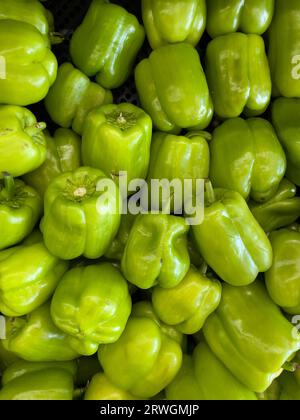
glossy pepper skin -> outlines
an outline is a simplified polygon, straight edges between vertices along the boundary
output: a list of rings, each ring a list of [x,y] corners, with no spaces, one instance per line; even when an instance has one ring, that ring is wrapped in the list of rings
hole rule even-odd
[[[291,360],[293,356],[300,348],[300,333],[297,338],[293,335],[294,327],[284,316],[280,310],[270,298],[263,284],[259,280],[251,285],[244,287],[234,287],[224,284],[221,303],[216,312],[210,316],[204,327],[204,335],[211,349],[220,360],[233,374],[239,380],[251,390],[258,393],[263,392],[269,387],[275,378],[279,376],[285,363]]]
[[[271,84],[270,71],[263,38],[257,35],[247,35],[240,33],[235,33],[218,37],[208,43],[206,55],[206,72],[208,84],[211,94],[216,114],[221,118],[234,118],[240,116],[243,112],[249,116],[257,116],[265,112],[269,104],[271,96]]]
[[[21,318],[6,318],[6,339],[2,341],[3,347],[7,350],[13,353],[24,360],[31,362],[60,362],[75,360],[79,355],[69,346],[67,336],[60,330],[56,327],[52,320],[50,313],[50,304],[48,303],[31,312],[27,317]]]
[[[142,15],[147,37],[152,49],[155,49],[167,44],[186,42],[196,46],[200,40],[205,29],[206,21],[206,4],[205,0],[147,0],[142,0]]]
[[[122,259],[122,271],[127,280],[142,289],[149,289],[155,285],[159,285],[164,288],[170,288],[174,287],[181,282],[189,270],[190,262],[187,245],[187,235],[189,228],[184,219],[179,217],[163,214],[146,214],[138,216],[130,232],[129,236]]]
[[[110,260],[121,261],[127,241],[128,241],[129,235],[136,218],[136,216],[129,213],[121,216],[121,222],[119,230],[116,236],[113,240],[108,250],[105,254],[105,257]]]
[[[150,157],[150,149],[152,134],[152,122],[150,117],[141,109],[129,103],[125,103],[117,105],[106,105],[93,110],[87,117],[84,127],[82,142],[82,153],[83,161],[86,166],[91,166],[97,168],[118,181],[120,172],[127,172],[127,176],[128,182],[134,179],[145,179],[147,175]]]
[[[144,29],[139,23],[135,16],[129,13],[123,8],[115,4],[111,4],[106,0],[93,0],[89,9],[82,23],[75,31],[71,40],[70,49],[72,60],[76,66],[88,76],[96,76],[96,81],[102,86],[108,89],[120,87],[127,79],[132,69],[136,56],[144,41],[145,35]]]
[[[89,259],[96,259],[104,255],[118,231],[120,220],[119,204],[120,200],[119,190],[116,185],[107,192],[101,190],[102,186],[107,185],[107,179],[104,173],[97,169],[82,167],[73,172],[68,172],[55,178],[50,185],[45,194],[45,215],[42,224],[42,228],[45,244],[52,254],[64,260],[74,259],[82,255]],[[109,185],[113,185],[111,179]]]
[[[283,149],[271,124],[266,120],[259,118],[253,118],[248,120],[244,120],[240,118],[234,118],[226,121],[221,125],[215,129],[210,146],[211,157],[210,178],[215,187],[224,188],[239,192],[246,199],[251,198],[259,202],[263,202],[272,198],[275,194],[286,171],[286,157]]]
[[[252,214],[245,201],[239,193],[222,189],[216,189],[212,195],[207,197],[203,224],[192,226],[194,237],[198,250],[208,264],[219,276],[224,281],[234,286],[243,286],[248,285],[254,282],[259,272],[265,272],[271,267],[272,261],[272,248],[269,239]]]
[[[0,107],[0,179],[5,171],[14,177],[19,177],[37,168],[43,164],[46,158],[46,140],[43,131],[46,127],[46,123],[38,123],[32,112],[25,108],[16,106],[5,105]]]
[[[256,219],[266,232],[271,232],[275,230],[289,225],[295,222],[300,216],[300,197],[296,197],[297,190],[296,186],[288,180],[285,177],[280,184],[275,196],[264,203],[256,203],[253,201],[249,203],[252,212]]]
[[[192,356],[185,355],[183,358],[183,363],[180,371],[173,381],[166,387],[166,395],[168,400],[255,400],[257,399],[254,393],[248,389],[234,377],[231,373],[218,359],[212,352],[204,341],[197,345]]]
[[[57,327],[69,335],[68,341],[71,347],[80,354],[88,356],[96,353],[100,344],[112,343],[118,340],[122,333],[125,327],[131,311],[131,300],[128,289],[127,283],[117,268],[112,265],[107,263],[96,265],[92,265],[71,270],[63,277],[54,294],[51,304],[51,312],[52,318]]]
[[[269,271],[265,273],[266,286],[272,299],[276,304],[284,309],[284,311],[290,314],[296,315],[300,313],[300,225],[295,225],[290,228],[279,230],[271,233],[270,239],[273,249],[274,258],[272,266]]]
[[[0,243],[0,250],[13,246],[20,242],[24,239],[31,233],[42,214],[43,204],[41,198],[35,190],[20,180],[14,180],[10,175],[5,175],[3,181],[0,181],[0,224],[1,228]]]
[[[59,281],[68,268],[68,263],[60,260],[49,253],[42,241],[42,235],[29,237],[29,243],[25,242],[24,244],[4,250],[0,252],[0,311],[7,316],[14,316],[18,317],[28,314],[42,304],[46,302],[53,293]]]
[[[137,400],[138,398],[116,386],[108,379],[104,373],[97,373],[92,379],[88,385],[85,395],[84,400],[104,400],[108,401],[121,400]]]
[[[89,78],[83,73],[77,69],[70,63],[64,63],[58,68],[58,72],[56,80],[45,99],[45,106],[52,120],[57,124],[65,128],[72,128],[74,132],[81,135],[83,130],[83,126],[88,113],[93,109],[102,105],[112,103],[113,99],[112,94],[109,90],[102,88],[99,84],[91,82]]]
[[[286,154],[288,163],[286,177],[298,186],[300,186],[300,124],[299,120],[300,106],[300,99],[279,98],[273,102],[272,109],[272,121],[276,131],[277,131],[278,137],[281,142]]]
[[[38,191],[41,197],[44,197],[46,190],[54,178],[60,174],[73,171],[77,169],[81,166],[81,140],[79,136],[71,130],[60,128],[54,132],[53,138],[46,130],[45,135],[47,147],[46,161],[38,168],[36,170],[26,174],[23,178],[26,182]]]
[[[228,34],[239,31],[246,34],[253,34],[262,35],[269,27],[272,21],[274,10],[274,0],[209,0],[207,3],[207,31],[212,38],[219,36]]]
[[[57,72],[57,62],[56,58],[49,48],[48,42],[43,36],[35,27],[28,23],[12,20],[0,20],[0,55],[3,61],[2,70],[4,73],[0,80],[0,103],[14,105],[25,106],[36,103],[44,99],[55,80]]]
[[[133,306],[133,312],[121,337],[116,343],[107,345],[100,347],[98,354],[100,362],[106,376],[114,385],[131,394],[141,398],[149,398],[155,396],[161,391],[171,382],[178,372],[181,366],[182,360],[182,349],[178,341],[178,336],[173,336],[172,331],[169,335],[166,331],[162,329],[152,312],[150,304],[144,302],[137,304],[136,310]]]
[[[213,115],[213,109],[205,75],[203,71],[198,53],[190,44],[183,43],[161,47],[151,53],[148,59],[145,59],[138,64],[135,71],[135,80],[137,89],[143,109],[148,112],[152,119],[155,127],[159,130],[164,132],[179,133],[181,128],[194,128],[205,129],[209,124]]]
[[[36,363],[20,361],[9,367],[4,373],[2,380],[3,387],[0,391],[0,400],[73,400],[73,381],[77,368],[75,362],[68,362]]]
[[[296,0],[287,1],[283,0],[276,0],[275,15],[269,32],[269,60],[273,85],[273,96],[283,96],[289,98],[300,98],[300,47],[299,43],[300,17],[299,2]]]
[[[184,334],[194,334],[201,330],[208,316],[215,311],[219,304],[221,299],[222,289],[221,283],[214,279],[207,277],[192,266],[188,273],[179,285],[170,289],[164,289],[158,286],[153,289],[152,300],[154,310],[159,318],[166,324],[173,326],[179,331]]]

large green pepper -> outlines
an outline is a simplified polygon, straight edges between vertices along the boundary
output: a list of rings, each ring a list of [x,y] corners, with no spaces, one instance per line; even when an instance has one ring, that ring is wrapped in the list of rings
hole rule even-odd
[[[27,183],[37,190],[42,197],[43,197],[49,185],[54,178],[62,173],[73,171],[80,167],[81,163],[81,140],[79,136],[69,129],[58,128],[55,132],[53,138],[46,130],[45,137],[46,135],[47,150],[46,161],[36,170],[25,175],[23,178]]]
[[[20,242],[31,233],[42,213],[43,206],[41,198],[34,189],[28,186],[21,180],[14,180],[10,175],[5,175],[3,183],[0,180],[0,224],[1,228],[0,243],[0,250],[13,246]]]
[[[144,30],[135,16],[129,13],[123,8],[114,4],[110,4],[108,0],[93,0],[89,9],[82,23],[75,31],[71,40],[70,51],[74,64],[88,76],[95,76],[98,83],[102,86],[109,89],[116,88],[122,85],[128,77],[132,69],[136,56],[144,41],[145,35]]]
[[[164,214],[147,214],[138,216],[130,232],[122,259],[122,271],[128,281],[142,289],[149,289],[158,284],[164,288],[170,288],[174,287],[181,282],[189,270],[190,262],[187,245],[187,234],[189,227],[183,218]]]
[[[198,44],[205,29],[206,21],[206,0],[142,0],[142,14],[147,36],[153,50],[164,45],[183,42],[187,42],[194,46]]]
[[[46,140],[43,131],[46,127],[46,123],[38,123],[34,115],[28,109],[16,106],[0,106],[0,178],[4,171],[15,177],[23,175],[37,168],[42,165],[46,158]]]
[[[272,266],[269,271],[265,273],[266,285],[269,293],[274,302],[279,306],[284,308],[287,313],[296,315],[300,313],[300,225],[295,225],[295,226],[270,233],[270,239],[273,249],[274,258]]]
[[[206,74],[209,87],[211,93],[216,114],[222,118],[232,118],[240,116],[244,112],[250,116],[256,116],[262,114],[267,108],[269,104],[271,96],[271,82],[269,65],[265,51],[265,47],[263,38],[257,35],[247,35],[240,33],[234,33],[216,38],[208,44],[206,56],[207,68]]]
[[[296,196],[297,190],[295,185],[286,179],[283,179],[279,186],[275,196],[271,199],[264,203],[260,203],[250,202],[250,208],[256,219],[266,232],[272,232],[272,231],[289,225],[295,222],[300,216],[300,197]]]
[[[51,305],[51,312],[52,318],[57,327],[69,335],[68,340],[72,348],[80,354],[88,356],[96,353],[100,344],[112,343],[118,340],[122,333],[125,327],[131,311],[131,300],[128,289],[127,283],[117,268],[107,262],[99,265],[93,265],[74,269],[70,271],[63,277],[54,294]]]
[[[138,398],[123,390],[115,385],[108,379],[104,373],[99,373],[94,376],[89,384],[85,394],[85,400],[104,400],[108,401],[119,400],[119,401],[124,400],[137,400]]]
[[[213,115],[213,109],[205,75],[203,71],[198,53],[191,45],[183,43],[164,46],[152,52],[148,59],[145,59],[138,64],[135,71],[135,78],[137,90],[143,107],[150,115],[156,128],[161,131],[168,132],[180,132],[180,128],[194,128],[205,129],[209,124]]]
[[[61,261],[49,253],[42,241],[42,237],[39,233],[35,239],[29,238],[29,242],[0,252],[0,311],[7,316],[22,316],[29,313],[48,300],[53,293],[59,281],[68,268],[68,262]]]
[[[28,23],[12,20],[0,20],[0,44],[1,68],[0,89],[0,103],[25,106],[38,102],[44,99],[55,80],[57,72],[57,62],[56,58],[49,48],[47,41],[39,31],[33,26]]]
[[[259,280],[249,286],[241,287],[234,287],[224,284],[221,303],[216,312],[210,316],[204,327],[204,335],[211,349],[215,354],[235,376],[251,390],[255,392],[264,392],[271,384],[275,378],[279,376],[285,363],[292,359],[293,355],[300,349],[300,333],[297,338],[293,335],[294,327],[284,316],[280,310],[270,298],[263,284]]]
[[[279,98],[273,102],[272,111],[272,118],[273,124],[277,132],[279,139],[281,142],[286,153],[288,164],[286,177],[298,186],[300,186],[300,123],[299,119],[300,107],[300,99]]]
[[[42,223],[42,227],[45,243],[50,252],[62,259],[74,259],[82,255],[90,259],[96,259],[104,255],[118,231],[120,220],[120,193],[115,183],[108,193],[102,191],[102,182],[104,188],[108,181],[104,173],[96,169],[83,167],[75,171],[60,175],[52,181],[45,195],[45,215]],[[110,180],[110,185],[114,182]]]
[[[145,179],[147,175],[150,157],[150,147],[152,135],[152,122],[150,117],[141,109],[129,103],[125,103],[118,105],[107,105],[97,108],[88,115],[84,126],[82,148],[82,153],[83,161],[86,166],[91,166],[99,169],[108,175],[119,180],[119,172],[126,172],[128,182],[134,179]]]
[[[259,272],[265,272],[271,267],[272,261],[272,248],[269,240],[265,233],[253,216],[245,201],[239,193],[222,189],[216,189],[215,192],[209,190],[205,204],[205,209],[204,220],[202,224],[192,226],[194,238],[198,249],[200,253],[211,268],[219,275],[221,279],[230,284],[236,286],[243,286],[254,282]]]
[[[273,94],[276,96],[282,96],[290,98],[295,98],[300,97],[300,46],[299,42],[300,24],[300,12],[298,0],[276,0],[275,15],[270,29],[269,38],[269,60],[273,84]]]
[[[192,267],[186,276],[179,285],[171,289],[164,289],[158,286],[154,288],[152,296],[153,307],[155,312],[162,321],[167,324],[173,326],[179,331],[185,334],[195,334],[202,328],[209,315],[215,311],[219,304],[221,299],[222,287],[220,282],[205,276],[204,274]]]
[[[239,31],[246,34],[253,34],[262,35],[268,28],[272,21],[274,10],[274,0],[207,0],[207,31],[212,38],[223,35]]]
[[[255,394],[248,389],[234,377],[231,373],[218,359],[209,348],[206,343],[199,343],[195,349],[192,356],[185,355],[183,359],[183,364],[179,373],[173,381],[168,386],[166,390],[167,400],[256,400]]]
[[[137,311],[135,314],[135,307],[122,336],[116,343],[103,346],[99,348],[99,359],[102,366],[107,377],[114,385],[131,394],[143,398],[149,398],[156,395],[166,387],[171,382],[178,372],[181,366],[182,360],[182,352],[180,344],[173,337],[166,334],[149,311],[147,304],[137,307]]]
[[[216,128],[213,134],[213,139],[210,144],[211,148],[211,159],[210,178],[214,186],[233,190],[238,192],[246,199],[250,196],[256,201],[265,201],[273,197],[277,190],[286,172],[286,158],[282,147],[271,124],[266,120],[258,118],[254,118],[247,120],[238,118],[225,121],[222,125]]]
[[[6,318],[6,339],[2,340],[3,347],[26,361],[35,362],[69,361],[75,359],[79,356],[69,345],[67,336],[60,330],[56,327],[52,320],[50,313],[50,304],[46,303],[45,305],[41,306],[26,317],[22,318]]]
[[[57,77],[55,83],[50,89],[45,101],[46,108],[53,121],[62,127],[67,128],[71,127],[78,134],[82,134],[84,122],[89,112],[93,109],[104,104],[112,103],[113,99],[111,92],[103,88],[98,84],[91,82],[87,76],[79,70],[73,67],[72,63],[64,63],[59,67]]]

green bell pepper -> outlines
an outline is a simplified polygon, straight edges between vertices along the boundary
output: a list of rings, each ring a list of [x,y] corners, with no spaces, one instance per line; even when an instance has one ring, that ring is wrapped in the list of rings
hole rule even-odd
[[[152,135],[152,122],[150,117],[141,109],[129,103],[125,103],[118,105],[106,105],[93,110],[87,117],[84,127],[82,142],[82,153],[83,161],[86,166],[91,166],[97,168],[118,181],[120,172],[127,172],[127,176],[128,182],[134,179],[145,179],[147,175],[150,157],[150,147]]]
[[[14,20],[0,20],[0,47],[1,67],[0,90],[0,103],[5,104],[25,106],[39,102],[46,97],[50,87],[54,82],[57,74],[57,62],[56,58],[49,48],[48,42],[38,30],[31,24]]]
[[[289,98],[295,98],[300,97],[300,46],[299,42],[300,24],[300,12],[298,0],[276,0],[275,15],[269,33],[269,60],[273,85],[273,96],[283,96]]]
[[[198,344],[194,351],[192,356],[185,355],[183,359],[183,364],[179,373],[173,381],[166,387],[167,400],[257,400],[255,394],[248,389],[234,377],[231,373],[218,359],[210,350],[205,342]]]
[[[69,345],[67,336],[60,330],[56,327],[52,320],[50,313],[50,303],[46,303],[23,318],[6,318],[6,339],[2,340],[3,347],[14,354],[23,359],[30,362],[49,362],[70,361],[75,359],[79,356]]]
[[[0,181],[0,224],[1,228],[0,243],[0,250],[16,245],[31,233],[42,214],[43,206],[42,200],[35,190],[25,184],[20,180],[15,180],[9,175],[4,175],[4,181]]]
[[[272,267],[265,274],[266,285],[269,293],[273,301],[279,306],[283,308],[287,313],[296,315],[300,313],[300,225],[295,225],[295,226],[270,233],[270,239],[273,249],[274,257]]]
[[[252,214],[245,201],[239,193],[222,189],[217,189],[214,191],[209,188],[205,205],[205,209],[204,220],[202,224],[192,226],[194,238],[199,251],[209,266],[218,274],[221,279],[230,284],[236,286],[244,286],[254,282],[259,272],[265,272],[272,266],[272,248],[269,239]]]
[[[212,142],[210,142],[211,159],[210,178],[214,186],[231,190],[238,191],[246,200],[250,196],[256,201],[263,202],[272,198],[278,189],[279,185],[285,174],[286,170],[286,158],[282,147],[271,124],[266,120],[259,118],[253,118],[248,120],[244,120],[240,118],[234,118],[226,121],[214,130]]]
[[[249,286],[241,287],[235,287],[224,284],[221,303],[215,313],[211,315],[204,326],[204,335],[211,349],[232,373],[239,380],[251,390],[258,393],[263,392],[270,386],[274,379],[281,374],[284,364],[289,361],[300,348],[300,333],[297,338],[293,335],[294,327],[284,316],[269,296],[263,284],[259,280]]]
[[[46,191],[51,182],[54,178],[62,173],[71,172],[75,170],[81,166],[81,138],[71,130],[60,128],[55,131],[53,138],[46,130],[45,134],[47,146],[47,150],[46,161],[38,169],[23,176],[23,179],[30,185],[38,191],[41,196],[44,197]]]
[[[114,260],[121,261],[129,235],[135,220],[136,216],[132,215],[130,213],[122,215],[120,227],[117,235],[112,242],[108,250],[105,254],[105,257],[110,260]]]
[[[41,225],[46,246],[52,254],[62,259],[69,260],[74,259],[82,255],[90,259],[96,259],[104,255],[118,231],[120,222],[120,194],[116,185],[108,193],[101,190],[102,183],[107,184],[105,174],[97,169],[82,167],[73,172],[69,172],[58,176],[51,183],[45,194],[45,214]]]
[[[270,71],[263,38],[257,35],[247,35],[240,33],[234,33],[227,35],[221,36],[209,42],[206,54],[206,72],[208,84],[211,93],[216,115],[222,118],[234,118],[240,116],[244,111],[247,116],[256,116],[264,113],[268,106],[271,98],[271,82]]]
[[[124,330],[131,311],[131,300],[128,289],[127,283],[117,268],[112,265],[107,263],[72,269],[63,277],[54,294],[51,304],[51,315],[53,320],[57,327],[68,335],[68,342],[73,349],[80,354],[88,356],[96,353],[100,344],[112,343],[118,340]]]
[[[274,12],[274,0],[207,0],[207,31],[212,38],[219,36],[228,34],[239,31],[246,34],[254,34],[261,35],[266,32],[270,25],[271,24]]]
[[[153,289],[152,300],[154,310],[159,318],[165,323],[174,327],[179,331],[185,334],[194,334],[201,330],[208,316],[215,311],[219,304],[221,299],[222,289],[221,283],[217,280],[206,277],[204,274],[192,267],[186,276],[179,285],[171,289],[164,289],[158,286]]]
[[[297,190],[296,186],[288,180],[284,178],[280,184],[275,196],[271,199],[264,203],[260,203],[250,202],[250,209],[257,220],[266,232],[271,232],[275,230],[289,225],[295,222],[300,216],[300,197],[296,197]]]
[[[90,111],[95,108],[102,105],[112,103],[113,99],[111,92],[103,88],[99,85],[90,81],[88,77],[78,69],[74,68],[71,63],[64,63],[59,67],[56,80],[45,99],[45,106],[52,120],[57,124],[65,128],[72,128],[78,134],[82,134],[84,123],[87,116]]]
[[[139,23],[136,17],[128,12],[123,8],[114,4],[110,4],[108,0],[93,0],[85,17],[82,23],[75,31],[71,40],[70,49],[72,60],[76,66],[88,76],[95,76],[98,83],[105,88],[110,89],[120,87],[126,80],[130,74],[137,54],[142,46],[145,36],[144,28]]]
[[[142,0],[142,15],[147,37],[153,50],[167,44],[186,42],[196,46],[200,40],[205,29],[206,23],[206,0]]]
[[[180,283],[188,272],[190,265],[190,260],[187,245],[187,235],[189,228],[184,219],[179,217],[163,214],[143,214],[138,216],[130,232],[129,236],[122,259],[122,271],[128,281],[142,289],[149,289],[158,284],[164,288],[170,288],[174,287]]]
[[[107,378],[115,385],[124,391],[141,398],[149,398],[155,396],[165,388],[174,378],[180,369],[182,361],[182,349],[177,337],[172,331],[169,335],[167,331],[162,329],[157,319],[153,313],[150,304],[144,302],[137,304],[137,308],[133,307],[132,314],[120,339],[115,343],[101,346],[98,353],[99,359]]]
[[[46,127],[46,123],[38,123],[34,115],[28,109],[16,106],[11,106],[0,106],[0,177],[5,172],[15,177],[21,176],[37,168],[43,164],[46,158],[46,140],[43,131]]]
[[[73,400],[73,382],[77,367],[75,362],[68,362],[36,363],[20,361],[9,367],[4,373],[2,380],[3,387],[0,391],[0,400]]]
[[[213,109],[210,95],[205,75],[203,71],[198,53],[191,45],[184,43],[164,46],[152,52],[148,59],[145,59],[138,64],[135,71],[135,79],[136,85],[142,106],[151,117],[156,128],[161,131],[166,132],[179,133],[181,128],[192,128],[205,129],[209,124],[213,115]]]
[[[0,252],[0,312],[8,316],[22,316],[28,314],[35,309],[48,300],[53,293],[59,281],[68,268],[68,263],[64,261],[59,260],[48,252],[42,241],[42,236],[39,234],[33,243],[25,243],[21,245],[4,250]]]
[[[287,168],[287,178],[298,186],[300,186],[300,123],[299,119],[300,107],[300,99],[279,98],[273,102],[272,111],[272,121],[279,138],[286,153],[288,163]]]
[[[92,379],[87,388],[84,399],[87,400],[104,400],[109,401],[120,400],[118,401],[125,400],[137,400],[138,398],[123,390],[115,385],[107,378],[105,374],[101,373],[97,373]]]

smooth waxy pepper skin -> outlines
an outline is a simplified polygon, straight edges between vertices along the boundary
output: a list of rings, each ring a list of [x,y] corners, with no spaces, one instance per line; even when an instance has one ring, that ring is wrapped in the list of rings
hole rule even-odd
[[[269,293],[274,302],[279,306],[284,308],[285,312],[296,315],[300,313],[300,225],[295,225],[290,228],[283,229],[278,231],[272,232],[270,236],[270,240],[273,248],[274,257],[272,266],[269,271],[265,273],[266,285]]]
[[[108,181],[105,174],[101,171],[93,168],[82,167],[73,172],[68,172],[55,178],[50,185],[45,194],[45,213],[41,227],[43,232],[45,244],[51,253],[59,258],[67,260],[74,259],[82,255],[90,259],[96,259],[104,255],[118,231],[120,220],[120,194],[116,185],[107,192],[105,190]],[[113,185],[111,179],[109,185]]]
[[[173,379],[181,367],[182,359],[182,350],[177,336],[162,329],[157,319],[151,312],[151,305],[147,303],[138,303],[136,310],[133,306],[133,312],[121,337],[116,343],[107,345],[100,347],[98,355],[105,374],[110,381],[124,391],[141,398],[149,398],[155,396],[167,386]]]
[[[206,5],[205,0],[166,0],[142,0],[142,15],[147,37],[153,50],[164,45],[183,42],[187,42],[194,46],[197,45],[205,29],[206,19]]]
[[[238,118],[225,121],[222,125],[216,128],[213,134],[213,138],[210,144],[211,157],[210,178],[214,186],[231,190],[237,191],[246,199],[250,197],[259,202],[265,201],[273,197],[277,190],[286,172],[286,158],[282,147],[271,124],[266,120],[258,118],[254,118],[247,120]]]
[[[270,71],[263,38],[257,35],[247,35],[240,33],[234,33],[227,35],[217,37],[208,44],[206,55],[206,72],[209,89],[211,93],[215,112],[220,118],[234,118],[240,116],[243,112],[249,116],[256,116],[264,113],[269,104],[271,96],[271,84]]]
[[[81,138],[71,130],[60,128],[54,132],[53,138],[46,130],[45,134],[47,149],[46,160],[41,166],[34,171],[26,174],[23,179],[30,185],[43,197],[48,187],[54,178],[60,174],[73,171],[77,169],[81,166]]]
[[[181,282],[189,270],[190,262],[187,245],[187,235],[189,228],[184,219],[179,217],[162,214],[146,214],[138,216],[130,232],[129,236],[122,259],[122,271],[127,280],[142,289],[149,289],[157,284],[164,288],[170,288],[174,287]]]
[[[106,0],[93,0],[89,9],[82,23],[76,30],[71,40],[70,51],[72,59],[75,65],[88,76],[95,76],[98,83],[102,86],[108,89],[116,88],[122,85],[128,77],[132,69],[136,56],[144,41],[145,35],[144,30],[134,15],[128,13],[125,9]]]
[[[210,316],[204,327],[204,335],[210,348],[220,360],[233,374],[239,380],[251,390],[258,393],[263,392],[269,387],[275,378],[279,376],[285,363],[291,360],[293,356],[300,348],[300,335],[295,336],[294,327],[284,316],[269,296],[262,282],[258,280],[251,285],[244,287],[233,287],[227,284],[223,285],[222,300],[216,312]]]
[[[141,109],[129,103],[125,103],[118,105],[107,105],[97,108],[88,115],[84,127],[82,145],[82,153],[83,161],[86,166],[91,166],[97,168],[118,181],[120,172],[127,172],[127,178],[128,182],[134,179],[145,179],[147,175],[150,157],[150,147],[152,135],[152,122],[150,117]]]
[[[108,401],[121,400],[137,400],[138,398],[116,386],[107,378],[105,374],[99,373],[94,376],[90,382],[86,391],[84,399],[87,400],[104,400]]]
[[[28,241],[21,245],[4,250],[0,252],[0,310],[4,315],[11,316],[22,316],[28,314],[35,309],[48,300],[54,291],[58,283],[62,276],[68,268],[68,263],[60,260],[49,253],[49,252],[43,243],[41,234],[33,234]]]
[[[205,129],[209,124],[213,115],[213,109],[205,75],[203,71],[198,53],[190,44],[183,43],[173,45],[169,45],[159,48],[151,53],[148,59],[145,59],[138,64],[135,71],[135,79],[136,85],[142,106],[151,117],[156,128],[161,131],[166,132],[179,133],[181,128],[194,128]]]
[[[300,122],[299,118],[300,108],[300,99],[279,98],[273,102],[272,109],[272,121],[286,154],[288,163],[286,177],[298,186],[300,186]]]
[[[27,109],[20,106],[0,106],[0,178],[3,177],[4,171],[15,177],[21,176],[37,168],[42,165],[46,158],[46,140],[43,131],[46,127],[46,123],[38,123],[34,115]]]
[[[274,0],[207,0],[207,31],[212,38],[223,35],[239,31],[246,34],[253,34],[262,35],[268,28],[271,23],[274,11]]]
[[[3,180],[0,183],[0,224],[1,228],[0,241],[0,250],[10,247],[17,244],[27,237],[32,231],[42,213],[42,200],[35,190],[20,180],[14,180],[10,175],[5,175]]]
[[[80,354],[89,356],[96,353],[100,344],[112,343],[118,340],[124,329],[131,311],[131,300],[128,289],[127,283],[117,268],[110,264],[104,263],[105,264],[93,265],[74,269],[69,271],[62,279],[54,294],[51,305],[51,314],[56,326],[69,335],[69,340],[70,346]]]
[[[236,379],[232,374],[212,352],[204,341],[195,348],[192,356],[185,355],[183,358],[183,363],[179,373],[166,389],[167,400],[257,400],[255,393],[246,388],[243,384]]]
[[[77,69],[70,63],[64,63],[59,67],[56,80],[45,99],[45,105],[47,110],[53,121],[62,127],[67,128],[72,128],[77,133],[81,135],[83,130],[83,126],[88,113],[93,109],[102,105],[112,103],[113,99],[111,92],[101,87],[99,84],[91,82],[89,78],[83,73]]]

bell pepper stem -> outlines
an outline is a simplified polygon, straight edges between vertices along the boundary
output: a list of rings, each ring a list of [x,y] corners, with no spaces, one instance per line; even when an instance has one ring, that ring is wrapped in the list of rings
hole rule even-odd
[[[7,199],[9,200],[13,198],[15,191],[15,185],[14,178],[8,173],[4,172],[3,174],[4,180],[4,191]]]
[[[200,273],[204,275],[206,275],[207,274],[208,266],[204,261],[199,268]]]
[[[300,368],[299,364],[294,362],[286,362],[283,367],[283,368],[285,371],[293,373]]]
[[[66,38],[64,34],[59,32],[51,32],[50,35],[50,41],[51,45],[57,45],[62,44],[65,40]]]
[[[24,129],[25,133],[31,137],[34,137],[38,135],[41,131],[45,130],[47,126],[46,123],[42,122],[38,122],[32,126],[30,126]]]
[[[216,200],[216,199],[214,191],[212,184],[210,180],[206,180],[205,184],[206,198],[207,201],[209,205],[212,205]]]

